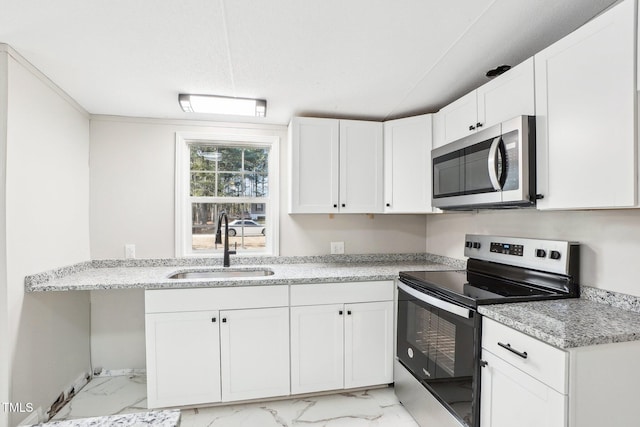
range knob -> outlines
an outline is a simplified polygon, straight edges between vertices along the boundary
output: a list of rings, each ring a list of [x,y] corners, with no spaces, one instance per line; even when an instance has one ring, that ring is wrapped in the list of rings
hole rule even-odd
[[[466,241],[465,243],[465,247],[468,248],[472,248],[473,245],[471,241]]]
[[[558,251],[551,251],[550,254],[550,258],[555,260],[559,260],[561,257],[561,253]]]
[[[476,249],[480,249],[481,245],[480,242],[473,242],[473,248]]]
[[[536,249],[535,256],[541,258],[545,258],[546,256],[546,251],[543,249]]]

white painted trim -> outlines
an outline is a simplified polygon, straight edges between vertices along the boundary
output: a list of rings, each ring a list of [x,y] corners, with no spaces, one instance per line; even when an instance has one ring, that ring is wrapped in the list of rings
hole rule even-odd
[[[87,119],[91,118],[89,112],[59,86],[10,46],[6,44],[0,43],[0,53],[4,52],[33,75],[41,81],[71,106],[86,117]]]
[[[188,145],[189,141],[214,142],[231,142],[239,145],[254,146],[258,144],[270,146],[269,161],[269,194],[267,206],[270,223],[270,231],[266,236],[266,251],[257,253],[251,252],[245,254],[253,256],[279,256],[279,211],[280,203],[279,199],[280,173],[280,137],[269,135],[247,135],[228,133],[231,129],[220,128],[221,132],[214,131],[200,132],[176,132],[175,157],[176,161],[175,172],[175,254],[176,258],[195,256],[209,256],[218,258],[221,254],[193,253],[190,249],[190,223],[187,216],[190,207],[188,198],[189,190],[189,181],[184,179],[189,168],[189,154]],[[214,202],[216,198],[202,198]],[[242,203],[243,198],[237,200]]]
[[[167,125],[197,127],[219,128],[224,132],[228,132],[237,129],[254,130],[280,132],[287,132],[287,124],[259,123],[235,122],[209,121],[205,120],[158,118],[138,117],[107,115],[96,114],[91,116],[91,120],[110,122],[116,122],[133,123],[148,124]]]

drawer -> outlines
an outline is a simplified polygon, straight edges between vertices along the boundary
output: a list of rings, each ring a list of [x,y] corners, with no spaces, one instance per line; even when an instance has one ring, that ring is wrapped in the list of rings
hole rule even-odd
[[[563,394],[567,394],[568,353],[525,334],[490,319],[483,317],[482,348],[490,352],[529,375]]]
[[[349,303],[385,301],[390,301],[394,299],[394,281],[371,281],[367,282],[354,282],[332,283],[313,284],[291,285],[291,306]]]
[[[181,289],[145,290],[145,313],[200,311],[235,309],[266,308],[271,307],[285,307],[289,305],[288,290],[288,285],[277,285],[273,286],[255,286]]]

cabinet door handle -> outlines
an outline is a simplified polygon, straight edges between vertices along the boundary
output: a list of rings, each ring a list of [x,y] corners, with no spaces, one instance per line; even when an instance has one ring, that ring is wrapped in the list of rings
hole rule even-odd
[[[390,203],[386,203],[386,207],[390,207],[392,205]]]
[[[498,345],[503,348],[515,354],[524,359],[526,359],[528,356],[527,352],[521,352],[512,348],[510,344],[509,343],[505,344],[498,341]]]
[[[352,314],[351,310],[348,310],[347,313],[347,315],[351,315]]]
[[[333,207],[336,208],[339,206],[336,204],[334,204]]]
[[[339,315],[343,315],[343,311],[341,310],[339,310]]]
[[[481,128],[483,125],[483,123],[479,122],[476,123],[476,128]]]
[[[469,131],[471,131],[475,129],[476,127],[474,125],[470,125],[469,127]]]
[[[345,206],[346,208],[346,204],[342,203],[344,204],[340,205],[344,208]]]
[[[222,322],[225,323],[227,323],[227,318],[222,318]]]
[[[487,366],[488,366],[488,362],[484,360],[480,360],[480,366],[483,368]]]
[[[211,321],[214,323],[218,320],[217,319],[216,317],[213,317]]]

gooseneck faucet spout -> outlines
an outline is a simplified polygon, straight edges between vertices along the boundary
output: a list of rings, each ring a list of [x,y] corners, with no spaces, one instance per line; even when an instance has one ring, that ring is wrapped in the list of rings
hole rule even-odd
[[[216,236],[215,240],[215,244],[221,244],[222,242],[221,231],[222,221],[224,218],[225,230],[224,246],[223,261],[223,267],[230,267],[230,254],[236,254],[236,250],[229,250],[228,217],[226,211],[222,210],[218,217]]]

